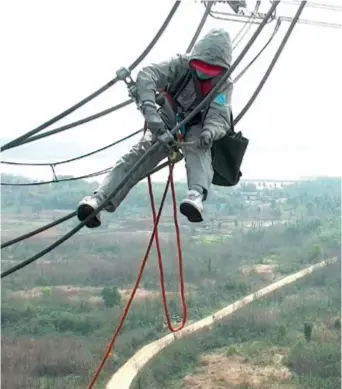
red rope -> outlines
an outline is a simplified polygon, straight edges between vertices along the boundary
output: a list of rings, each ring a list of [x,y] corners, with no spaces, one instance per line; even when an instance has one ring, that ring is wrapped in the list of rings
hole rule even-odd
[[[168,310],[164,278],[164,274],[160,244],[159,240],[158,229],[156,229],[155,237],[155,241],[157,252],[158,258],[158,262],[160,277],[160,283],[163,303],[165,315],[168,327],[171,332],[176,332],[182,329],[185,325],[187,318],[187,308],[185,296],[184,279],[183,275],[182,256],[180,236],[180,231],[178,221],[177,208],[175,190],[173,176],[173,170],[174,164],[169,164],[170,171],[170,175],[169,175],[171,187],[171,191],[173,207],[174,222],[176,231],[176,236],[178,256],[179,277],[180,283],[180,290],[183,315],[182,321],[179,327],[173,328]],[[151,178],[152,177],[148,176],[148,183],[150,198],[154,224],[158,226],[157,220]]]
[[[183,328],[186,322],[187,314],[187,309],[185,299],[184,282],[183,278],[182,259],[179,224],[178,226],[176,199],[173,176],[173,164],[171,164],[168,180],[163,194],[159,210],[157,216],[156,213],[150,176],[148,179],[154,226],[147,249],[143,258],[139,271],[138,276],[130,296],[124,308],[117,327],[113,335],[102,360],[95,372],[94,376],[89,384],[88,389],[92,389],[109,356],[121,329],[124,323],[140,283],[154,239],[156,240],[156,243],[158,255],[158,260],[161,282],[161,287],[164,309],[169,329],[173,332],[178,331]],[[174,219],[176,231],[179,264],[180,282],[181,298],[183,306],[183,315],[182,324],[177,329],[173,329],[168,311],[166,295],[164,283],[164,275],[157,228],[159,223],[162,211],[170,184],[171,184],[171,189],[173,204]]]

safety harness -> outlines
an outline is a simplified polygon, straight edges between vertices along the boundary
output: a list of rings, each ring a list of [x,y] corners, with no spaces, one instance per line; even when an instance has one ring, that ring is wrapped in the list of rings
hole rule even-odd
[[[159,111],[162,118],[169,129],[173,128],[178,123],[185,119],[192,109],[203,101],[205,97],[201,90],[198,78],[194,69],[189,68],[185,76],[170,90],[158,90],[159,94],[156,100],[157,104],[161,107]],[[184,139],[187,129],[192,126],[203,122],[209,108],[210,102],[208,102],[202,110],[193,118],[188,122],[186,126],[179,129],[176,135],[178,141],[180,141]],[[179,97],[184,90],[192,81],[196,96],[196,97],[186,112],[184,108],[179,101]],[[211,79],[211,88],[214,88],[221,78],[222,74],[216,76]]]

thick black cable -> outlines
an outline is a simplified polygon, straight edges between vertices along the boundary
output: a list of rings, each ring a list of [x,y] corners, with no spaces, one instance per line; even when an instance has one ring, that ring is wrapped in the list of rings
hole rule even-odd
[[[206,5],[204,13],[200,22],[194,34],[186,51],[186,53],[190,53],[194,46],[200,34],[209,15],[214,2],[208,2],[210,3]]]
[[[57,133],[98,118],[119,109],[132,103],[133,102],[132,98],[117,105],[99,113],[69,124],[54,130],[49,131],[39,135],[31,137],[22,143],[23,144],[31,142]],[[105,147],[95,150],[91,152],[74,158],[61,161],[57,162],[45,163],[26,163],[6,161],[2,161],[0,162],[9,165],[32,166],[55,166],[67,163],[84,158],[102,151],[130,138],[143,131],[142,129]],[[200,21],[185,53],[190,53],[194,46],[200,34],[209,15],[213,2],[210,2],[206,7],[205,11]],[[5,183],[1,185],[12,185]],[[20,184],[21,186],[30,184]]]
[[[92,173],[89,173],[85,175],[66,178],[58,178],[53,180],[47,181],[40,181],[28,183],[1,183],[1,186],[15,186],[19,187],[28,186],[37,186],[50,184],[73,181],[90,178],[98,176],[104,174],[108,173],[112,168],[113,167],[109,167]]]
[[[65,221],[70,219],[75,216],[76,216],[76,212],[73,212],[69,214],[37,229],[20,236],[8,241],[1,244],[1,249],[12,245],[26,239],[31,237],[37,234],[45,231]],[[167,161],[159,165],[146,174],[146,175],[143,179],[150,175],[152,175],[168,166],[169,162]],[[178,163],[183,157],[182,155],[177,157],[175,162],[173,163]],[[95,174],[92,175],[95,176]]]
[[[111,144],[100,149],[94,150],[94,151],[71,159],[58,162],[44,163],[31,163],[9,162],[2,162],[2,163],[14,165],[35,166],[55,166],[61,164],[68,163],[97,153],[113,146],[143,131],[143,128],[134,133]],[[250,62],[237,76],[233,81],[235,83],[240,79],[253,64],[260,56],[273,40],[279,30],[281,24],[282,18],[278,18],[278,19],[273,32],[271,36],[264,46]],[[33,183],[1,183],[1,185],[8,186],[31,186],[47,184],[65,181],[71,181],[85,178],[98,176],[103,174],[103,171],[91,173],[86,176],[74,177],[65,179],[50,181],[45,181]],[[243,109],[237,117],[239,122],[246,112],[242,114]],[[191,50],[190,45],[187,51]],[[110,170],[112,168],[107,168],[106,170]],[[214,3],[210,3],[211,5]],[[237,122],[233,123],[236,124]]]
[[[70,123],[49,131],[44,132],[44,133],[33,136],[25,140],[18,145],[19,146],[41,139],[67,130],[76,127],[94,120],[109,114],[131,104],[133,101],[132,99],[128,99],[116,105],[104,110],[97,113],[78,120],[74,122]]]
[[[1,249],[12,245],[37,234],[55,226],[75,216],[77,212],[74,212],[58,220],[21,236],[7,242],[1,245]],[[288,31],[280,45],[277,53],[274,58],[276,58],[275,62],[279,59],[279,54],[277,57],[278,51],[282,51],[293,29],[290,31],[291,25]],[[151,171],[148,175],[153,174],[168,165],[167,161]],[[235,125],[244,116],[247,111],[246,109],[243,114],[238,116],[239,120],[235,120]],[[93,173],[87,176],[92,176],[99,175],[103,174],[104,170],[99,172]],[[258,89],[258,94],[261,89],[262,88]],[[80,179],[80,177],[76,178],[73,179]],[[280,26],[280,20],[278,20],[279,24]],[[107,171],[111,169],[108,167]],[[70,178],[65,180],[71,180]],[[295,17],[293,20],[295,20],[296,16]],[[253,102],[256,99],[254,98]],[[273,66],[276,64],[274,63]],[[269,71],[268,75],[270,74]],[[250,107],[251,103],[249,106]]]
[[[129,180],[131,176],[136,170],[156,149],[159,146],[160,142],[158,141],[149,148],[145,153],[129,170],[124,178],[102,203],[86,218],[66,234],[52,244],[28,259],[23,261],[20,263],[1,273],[1,278],[5,277],[32,263],[51,251],[67,240],[86,225],[90,220],[98,214],[101,210],[107,206]],[[279,5],[280,1],[274,1],[269,10],[249,41],[230,68],[212,90],[190,114],[170,131],[173,134],[190,121],[194,116],[198,114],[203,107],[209,102],[223,85],[241,61],[260,33],[275,9]]]
[[[47,225],[43,226],[38,229],[31,232],[18,237],[9,242],[5,242],[1,247],[2,248],[14,244],[27,238],[33,236],[54,226],[68,219],[64,218],[70,215],[68,215],[54,222]],[[192,50],[200,33],[203,28],[206,21],[208,17],[212,4],[210,4],[206,9],[199,24],[189,45],[186,51],[188,53]],[[137,133],[132,133],[128,137],[121,139],[113,144],[94,151],[90,153],[77,157],[79,159],[96,153],[102,151],[107,148],[113,146],[126,139],[135,135]],[[165,162],[150,171],[147,175],[151,175],[159,171],[168,165],[170,163]],[[92,173],[85,178],[94,177],[103,174],[103,170],[99,172]],[[61,164],[62,163],[71,162],[71,160],[65,160],[58,163],[54,163],[53,165]],[[176,159],[175,163],[179,162],[182,159],[182,155],[181,158]],[[64,179],[64,181],[70,181],[70,179]],[[111,168],[106,169],[108,172]],[[74,217],[77,213],[73,213]],[[143,129],[138,131],[139,132],[143,131]],[[30,184],[24,184],[25,186]],[[49,183],[54,183],[55,181]],[[79,177],[76,179],[80,179]]]
[[[306,1],[302,1],[295,16],[294,17],[281,43],[280,44],[278,49],[270,64],[263,77],[253,94],[245,106],[241,111],[234,121],[235,126],[239,122],[249,109],[250,108],[266,82],[281,54],[286,45],[287,42],[290,37],[302,11],[306,4]]]
[[[109,145],[86,154],[70,159],[57,162],[45,163],[31,163],[9,162],[2,162],[2,163],[14,165],[33,166],[56,166],[62,164],[67,163],[87,157],[102,151],[116,145],[121,142],[130,138],[143,131],[142,129],[131,134],[126,137],[119,140]],[[49,184],[76,180],[94,177],[101,175],[109,171],[112,167],[108,167],[108,168],[104,170],[98,171],[82,176],[78,176],[69,178],[46,181],[35,182],[31,183],[1,183],[1,185],[6,186],[33,186]],[[233,81],[235,84],[242,76],[252,65],[267,47],[271,42],[274,38],[276,34],[279,29],[281,23],[281,19],[279,18],[276,25],[274,30],[270,38],[263,47],[253,59],[238,75]],[[189,52],[191,49],[191,44],[187,51]],[[210,3],[211,5],[214,3]]]
[[[20,143],[21,145],[35,141],[64,131],[86,123],[104,116],[115,111],[120,109],[133,103],[133,99],[128,99],[114,106],[95,114],[65,125],[60,127],[29,138]],[[186,54],[190,52],[194,46],[198,38],[209,15],[213,2],[209,3],[195,32],[186,51]],[[15,164],[10,162],[2,161],[2,163],[11,164]],[[48,163],[45,165],[50,165],[54,163]],[[29,166],[33,165],[24,163]],[[42,164],[38,166],[43,166]]]
[[[119,80],[117,76],[106,84],[94,92],[71,107],[59,114],[53,118],[47,121],[36,128],[30,131],[7,143],[1,147],[1,152],[17,146],[24,140],[35,134],[39,132],[73,112],[107,90],[111,87]],[[138,64],[146,57],[159,39],[169,24],[178,8],[181,2],[176,0],[169,14],[161,27],[155,36],[150,43],[142,53],[129,67],[130,71],[131,70],[135,69]]]
[[[1,244],[1,249],[7,247],[38,234],[56,226],[76,216],[76,212],[75,211],[59,219],[52,222],[37,229],[20,236],[8,241]]]
[[[22,166],[57,166],[59,165],[68,163],[85,158],[103,151],[107,149],[115,146],[126,140],[127,140],[140,133],[144,131],[143,129],[140,129],[112,143],[98,149],[92,151],[88,153],[72,158],[60,161],[43,163],[32,163],[9,161],[1,161],[1,163],[9,165]]]
[[[45,163],[31,163],[9,162],[3,161],[2,163],[14,165],[33,166],[56,166],[62,164],[67,163],[84,158],[102,151],[111,147],[121,142],[130,138],[143,131],[142,129],[136,132],[109,145],[86,154],[70,159],[57,162]],[[90,175],[69,178],[65,179],[50,181],[46,181],[31,183],[1,183],[1,185],[8,186],[31,186],[62,182],[68,181],[72,181],[85,178],[98,176],[103,174],[103,170],[95,172],[88,174]],[[275,28],[271,36],[264,46],[242,71],[241,71],[233,81],[235,83],[243,76],[264,51],[272,41],[279,30],[281,24],[282,18],[278,18]],[[192,44],[189,45],[187,52],[191,51],[193,46],[196,41],[192,38]],[[202,25],[203,18],[209,14],[208,9],[206,9],[201,22],[202,26],[203,29],[204,22]],[[197,39],[201,30],[196,30],[195,37],[197,33]],[[110,167],[105,170],[108,171],[112,168]],[[213,4],[211,1],[210,5],[211,7]]]

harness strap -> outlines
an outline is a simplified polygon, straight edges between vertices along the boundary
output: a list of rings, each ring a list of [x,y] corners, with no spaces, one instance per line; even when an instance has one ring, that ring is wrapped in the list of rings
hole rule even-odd
[[[201,90],[200,83],[196,75],[196,71],[192,68],[188,68],[186,75],[172,88],[172,86],[169,91],[161,90],[160,91],[168,101],[175,114],[175,118],[177,123],[185,119],[186,116],[181,105],[178,103],[177,99],[186,87],[191,80],[194,86],[196,96],[196,100],[194,102],[195,106],[199,105],[205,97]],[[210,100],[206,105],[187,125],[188,126],[192,124],[203,122],[210,105]],[[185,136],[186,128],[182,127],[177,133],[176,136],[178,140],[182,140]],[[210,80],[213,89],[222,77],[221,73],[220,75],[214,77]],[[167,108],[165,103],[164,108],[166,116],[172,115],[171,113]],[[172,119],[170,123],[172,128]],[[171,118],[167,121],[169,122]]]
[[[196,77],[196,72],[194,69],[190,69],[190,72],[194,86],[196,95],[196,105],[200,104],[204,99],[207,96],[204,96],[200,87],[200,80],[199,82],[197,75]],[[200,112],[199,111],[200,121],[203,123],[205,117],[210,105],[211,101],[210,100]],[[212,88],[214,88],[219,81],[220,81],[223,76],[224,75],[220,74],[210,79],[210,80]]]

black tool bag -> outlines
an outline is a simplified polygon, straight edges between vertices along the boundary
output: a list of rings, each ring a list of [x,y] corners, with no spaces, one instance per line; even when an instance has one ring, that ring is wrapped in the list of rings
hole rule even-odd
[[[250,140],[243,136],[241,132],[234,132],[233,118],[231,114],[232,129],[221,139],[213,143],[212,150],[212,155],[214,174],[212,182],[214,185],[223,186],[233,186],[238,183],[242,175],[240,168],[247,148]]]
[[[249,141],[248,139],[243,136],[241,132],[236,133],[234,129],[234,123],[232,113],[230,113],[231,129],[222,139],[214,142],[211,150],[212,154],[212,161],[214,172],[212,183],[219,186],[233,186],[238,183],[242,175],[240,169]],[[204,98],[204,97],[200,90],[195,78],[193,71],[192,74],[198,99],[198,105]],[[204,110],[202,118],[202,123],[204,122],[205,116],[210,104],[210,101]],[[214,85],[220,80],[220,76],[214,79]]]

